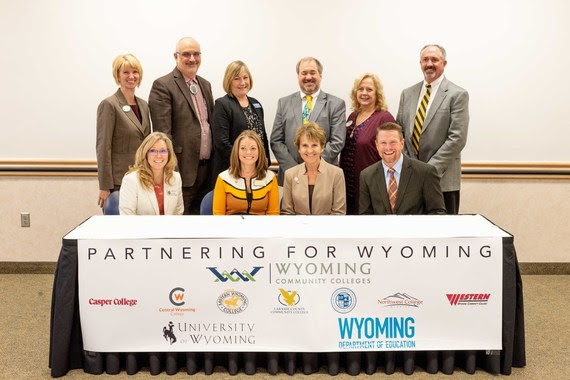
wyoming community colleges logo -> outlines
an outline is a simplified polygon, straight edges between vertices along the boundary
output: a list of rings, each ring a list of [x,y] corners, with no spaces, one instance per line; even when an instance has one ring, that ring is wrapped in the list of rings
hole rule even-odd
[[[331,298],[331,302],[333,309],[340,313],[347,313],[351,311],[355,308],[357,300],[355,293],[351,289],[345,288],[339,288],[333,292]]]
[[[165,326],[163,328],[163,336],[165,339],[165,340],[170,342],[170,346],[171,345],[176,342],[177,339],[176,338],[173,332],[173,329],[174,325],[172,321],[169,321],[168,326],[169,327]]]
[[[235,268],[229,272],[226,270],[221,273],[218,271],[217,267],[207,267],[216,277],[215,282],[225,282],[229,280],[232,282],[239,282],[237,281],[249,282],[250,281],[255,282],[254,276],[264,267],[253,267],[253,270],[250,272],[244,270],[240,272]]]

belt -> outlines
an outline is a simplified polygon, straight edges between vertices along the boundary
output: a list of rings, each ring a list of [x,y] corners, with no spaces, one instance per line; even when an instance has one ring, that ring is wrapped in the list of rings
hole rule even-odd
[[[205,159],[203,160],[199,160],[199,166],[204,166],[208,164],[210,160],[209,159]]]

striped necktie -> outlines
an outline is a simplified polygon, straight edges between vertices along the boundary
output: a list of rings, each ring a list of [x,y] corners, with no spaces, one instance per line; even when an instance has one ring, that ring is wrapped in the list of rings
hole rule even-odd
[[[391,210],[394,211],[396,202],[397,193],[398,187],[394,174],[395,170],[393,168],[389,168],[388,171],[390,175],[389,182],[389,186],[388,191]]]
[[[415,117],[414,123],[414,127],[411,142],[412,140],[413,149],[416,156],[418,156],[419,152],[419,144],[421,136],[423,126],[426,115],[426,112],[430,97],[431,91],[431,84],[427,83],[426,86],[426,92],[421,101]]]
[[[309,122],[308,119],[312,109],[312,96],[310,95],[306,95],[305,98],[306,98],[306,102],[303,110],[302,117],[303,124],[307,124]]]

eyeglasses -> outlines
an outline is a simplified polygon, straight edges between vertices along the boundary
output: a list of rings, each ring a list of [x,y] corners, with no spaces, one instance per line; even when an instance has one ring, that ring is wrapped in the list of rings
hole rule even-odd
[[[186,59],[191,59],[189,58],[193,57],[196,59],[200,57],[201,56],[201,52],[178,52],[176,53],[182,56],[182,57]]]
[[[168,155],[169,153],[170,152],[166,149],[156,150],[158,149],[150,149],[148,152],[149,155],[154,156],[155,156],[160,153],[162,155]]]

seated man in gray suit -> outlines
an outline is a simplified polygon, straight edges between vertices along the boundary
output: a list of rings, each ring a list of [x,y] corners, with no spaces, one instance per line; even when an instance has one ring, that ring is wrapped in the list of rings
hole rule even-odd
[[[296,68],[300,91],[279,99],[278,105],[270,140],[271,147],[279,164],[278,181],[279,185],[283,185],[284,171],[303,162],[295,145],[294,140],[295,132],[300,125],[310,122],[315,122],[326,131],[327,141],[321,156],[326,162],[338,165],[338,156],[344,145],[346,130],[346,119],[345,115],[346,109],[344,101],[321,90],[320,85],[322,77],[322,65],[315,57],[305,57],[298,62]]]
[[[446,212],[438,174],[434,166],[422,162],[402,154],[404,147],[404,139],[401,126],[395,123],[389,122],[378,126],[376,137],[376,147],[382,160],[370,166],[362,171],[360,177],[359,214],[375,214],[380,215],[393,214],[406,215],[429,214],[445,214]]]
[[[406,141],[406,153],[410,156],[432,165],[437,169],[447,211],[450,214],[458,214],[459,210],[461,169],[461,152],[466,144],[469,118],[468,103],[469,99],[468,92],[462,88],[447,80],[443,74],[447,63],[445,49],[438,45],[427,45],[420,51],[420,65],[425,80],[402,91],[396,121],[403,127]]]

